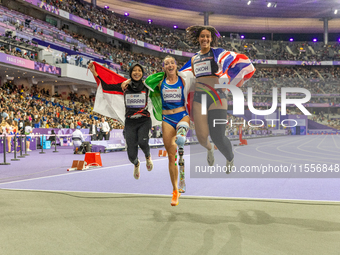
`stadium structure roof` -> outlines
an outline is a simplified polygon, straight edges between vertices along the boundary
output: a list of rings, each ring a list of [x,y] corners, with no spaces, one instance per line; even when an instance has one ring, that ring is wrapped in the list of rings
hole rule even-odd
[[[340,0],[252,0],[248,6],[249,0],[175,0],[169,1],[161,0],[97,0],[97,5],[101,7],[110,6],[110,10],[122,14],[128,11],[130,17],[146,21],[151,18],[154,24],[172,27],[176,24],[179,28],[183,29],[191,25],[202,24],[204,21],[203,12],[211,12],[209,19],[210,25],[214,26],[221,31],[238,32],[295,33],[319,33],[323,32],[323,22],[319,19],[329,18],[329,32],[334,33],[340,32]],[[339,13],[335,13],[339,8]],[[270,3],[270,7],[266,6]]]

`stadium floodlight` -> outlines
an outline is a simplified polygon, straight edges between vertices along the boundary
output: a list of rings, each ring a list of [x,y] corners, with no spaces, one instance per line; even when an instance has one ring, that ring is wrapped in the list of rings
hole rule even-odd
[[[129,16],[129,13],[125,12],[124,14],[125,16]]]
[[[243,39],[246,37],[243,35],[241,35],[240,38]]]
[[[150,19],[148,19],[148,23],[151,24],[152,22],[152,20]]]
[[[105,9],[109,9],[109,6],[105,5],[104,8]]]
[[[174,25],[173,28],[176,29],[179,27],[176,25]]]
[[[267,5],[268,8],[270,8],[272,4],[270,3],[272,2],[268,2]]]
[[[290,38],[291,43],[293,41],[295,40],[292,38]]]
[[[249,0],[247,4],[248,5],[250,5],[252,1],[250,0]]]
[[[334,14],[337,14],[338,12],[338,10],[336,8],[334,11]]]
[[[314,37],[313,42],[317,42],[317,39],[315,38]]]
[[[262,37],[262,40],[265,40],[266,38],[267,37]]]
[[[276,2],[273,7],[276,8],[277,6],[277,2]]]

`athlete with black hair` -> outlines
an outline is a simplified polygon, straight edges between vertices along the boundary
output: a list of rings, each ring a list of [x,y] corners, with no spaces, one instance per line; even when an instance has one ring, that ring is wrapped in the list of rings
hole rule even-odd
[[[225,135],[225,125],[213,125],[215,119],[227,119],[227,98],[225,93],[226,89],[215,89],[215,85],[220,83],[220,78],[224,78],[230,85],[242,86],[243,82],[250,78],[253,74],[255,69],[248,58],[244,55],[233,52],[227,51],[221,48],[216,48],[218,40],[220,36],[219,32],[212,26],[192,26],[187,29],[188,37],[195,45],[200,46],[200,51],[192,57],[191,62],[192,72],[196,78],[194,99],[193,106],[193,116],[197,138],[200,144],[208,150],[207,155],[207,161],[211,167],[214,163],[214,147],[210,142],[208,138],[209,135],[216,146],[221,152],[227,160],[226,164],[227,172],[229,174],[234,163],[234,156],[231,143]],[[206,114],[202,114],[202,99],[206,101]]]
[[[149,89],[145,84],[143,80],[144,70],[140,64],[136,63],[131,66],[129,70],[130,79],[125,81],[120,84],[108,84],[103,81],[96,71],[93,63],[89,63],[89,68],[95,77],[100,79],[103,90],[107,91],[124,92],[125,114],[125,133],[127,148],[127,153],[130,161],[134,166],[134,179],[140,179],[140,162],[138,158],[138,145],[145,154],[147,171],[151,171],[153,167],[153,163],[151,157],[149,143],[149,132],[151,128],[151,122],[150,113],[148,110],[148,99]],[[111,86],[113,85],[119,85],[117,86]]]

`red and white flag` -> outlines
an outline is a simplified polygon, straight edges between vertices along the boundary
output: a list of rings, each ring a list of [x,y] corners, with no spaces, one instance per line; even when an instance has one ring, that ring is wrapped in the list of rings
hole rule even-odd
[[[105,116],[116,119],[123,125],[125,125],[125,111],[124,94],[121,88],[121,83],[127,80],[126,78],[106,68],[95,62],[93,62],[96,71],[101,79],[107,84],[111,84],[110,90],[104,90],[102,86],[99,78],[95,77],[97,84],[97,89],[94,107],[93,111]],[[159,125],[162,123],[156,120],[153,113],[152,107],[152,103],[149,96],[148,105],[148,109],[152,122],[152,126]]]
[[[97,84],[97,89],[94,107],[93,111],[105,116],[116,119],[124,125],[125,115],[124,95],[121,88],[121,83],[127,79],[106,68],[95,62],[93,62],[95,69],[99,76],[104,82],[113,86],[112,90],[108,91],[103,90],[101,84],[101,80],[95,77]]]

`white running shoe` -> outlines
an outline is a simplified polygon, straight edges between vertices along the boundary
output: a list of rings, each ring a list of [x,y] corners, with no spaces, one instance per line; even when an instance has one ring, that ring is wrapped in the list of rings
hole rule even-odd
[[[138,165],[136,166],[135,164],[134,169],[134,178],[138,180],[140,177],[140,162],[138,159]]]
[[[151,157],[151,156],[150,154],[149,158],[146,159],[146,166],[148,171],[151,171],[153,168],[153,163]]]
[[[211,150],[207,150],[207,159],[209,166],[213,166],[214,164],[215,159],[214,158],[214,147],[212,144],[212,148]]]
[[[234,165],[234,158],[230,161],[227,160],[226,167],[226,174],[230,174],[232,171],[232,169]]]

